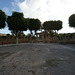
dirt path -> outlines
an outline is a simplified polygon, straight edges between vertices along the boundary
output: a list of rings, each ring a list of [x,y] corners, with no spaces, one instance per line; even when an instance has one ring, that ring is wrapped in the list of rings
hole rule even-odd
[[[71,47],[66,46],[57,44],[49,44],[39,43],[36,43],[32,44],[26,44],[16,45],[10,46],[0,47],[0,75],[75,75],[75,51],[69,49],[74,49],[74,46],[73,48]]]

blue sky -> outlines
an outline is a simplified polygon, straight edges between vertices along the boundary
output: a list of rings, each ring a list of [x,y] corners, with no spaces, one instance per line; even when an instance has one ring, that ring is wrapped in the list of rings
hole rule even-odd
[[[6,15],[11,15],[12,13],[12,11],[16,11],[23,12],[25,18],[29,17],[32,18],[36,18],[40,19],[43,24],[44,21],[51,20],[59,20],[63,21],[63,27],[60,31],[59,29],[59,33],[67,33],[71,32],[69,33],[75,32],[75,29],[74,28],[70,28],[68,23],[68,19],[70,15],[75,14],[75,0],[0,0],[0,9],[6,12]],[[0,33],[6,33],[4,34],[10,33],[10,30],[9,32],[8,27],[4,27],[6,28],[0,30]],[[25,32],[26,34],[29,32]]]
[[[14,7],[12,3],[15,3],[15,0],[0,0],[0,9],[1,9],[6,12],[7,15],[11,15],[12,11],[14,10],[18,11],[20,9],[18,9],[15,7]]]
[[[0,9],[4,11],[6,14],[7,15],[11,15],[12,13],[12,11],[20,11],[20,10],[17,3],[20,2],[25,1],[23,0],[0,0]],[[4,29],[0,29],[0,33],[6,34],[10,34],[11,33],[10,30],[9,31],[7,25]]]

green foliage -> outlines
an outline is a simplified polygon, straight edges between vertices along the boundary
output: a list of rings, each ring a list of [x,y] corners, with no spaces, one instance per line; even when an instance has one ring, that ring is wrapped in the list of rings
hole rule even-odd
[[[46,30],[53,30],[53,26],[51,25],[53,25],[53,21],[45,21],[43,24],[43,29]]]
[[[25,36],[25,35],[21,30],[21,33],[20,31],[18,35],[19,37],[20,38],[21,38]]]
[[[16,32],[16,42],[18,45],[18,34],[20,31],[24,31],[27,30],[27,20],[24,18],[23,13],[15,12],[13,12],[11,16],[8,16],[7,21],[9,29],[9,30],[13,30],[11,31]]]
[[[60,37],[72,37],[73,34],[71,33],[64,33],[66,34],[61,33],[57,35]]]
[[[5,27],[5,24],[6,18],[5,11],[4,13],[1,9],[0,11],[0,29]]]
[[[16,35],[16,31],[11,30],[11,33],[13,36]]]
[[[43,28],[46,30],[60,30],[62,27],[62,23],[59,19],[59,21],[47,21],[43,23]]]
[[[27,30],[27,26],[25,18],[23,17],[23,13],[15,12],[14,13],[13,11],[12,16],[8,16],[7,21],[9,29],[10,30],[16,31],[16,32],[20,31],[24,31]]]
[[[57,22],[56,20],[56,26],[55,30],[57,30],[57,31],[61,29],[62,27],[62,21],[58,20]]]
[[[68,33],[67,32],[66,37],[72,37],[72,33]]]
[[[26,35],[26,37],[30,37],[32,35],[30,33]]]
[[[31,18],[30,20],[29,18],[29,23],[28,27],[30,31],[33,31],[34,29],[35,32],[40,29],[41,25],[41,23],[39,19],[35,19]]]
[[[61,36],[59,37],[62,37],[64,35],[61,33],[57,35]]]
[[[53,30],[49,30],[49,33],[52,38],[54,35],[54,34]]]
[[[75,14],[72,14],[69,18],[69,26],[71,27],[75,27]]]

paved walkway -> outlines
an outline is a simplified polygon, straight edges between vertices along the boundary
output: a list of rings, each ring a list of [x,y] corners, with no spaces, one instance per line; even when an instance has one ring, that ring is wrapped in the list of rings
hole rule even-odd
[[[0,49],[0,75],[75,75],[75,54],[74,47],[70,46],[72,47],[69,46],[57,44],[41,43],[30,43],[26,44],[12,45],[5,46],[1,46]]]

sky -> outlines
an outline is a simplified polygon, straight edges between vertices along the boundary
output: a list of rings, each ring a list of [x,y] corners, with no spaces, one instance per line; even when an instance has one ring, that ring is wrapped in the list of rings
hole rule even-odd
[[[0,0],[0,9],[4,11],[6,14],[7,15],[12,15],[12,11],[23,12],[25,18],[36,18],[40,19],[40,20],[42,23],[46,21],[55,20],[61,20],[63,23],[63,27],[60,31],[59,29],[59,33],[70,33],[75,32],[75,29],[70,27],[69,28],[69,24],[68,20],[70,15],[75,14],[75,0]],[[0,33],[7,34],[11,32],[9,31],[7,25],[4,29],[0,29]],[[24,33],[26,33],[26,34],[30,31],[28,31]]]

